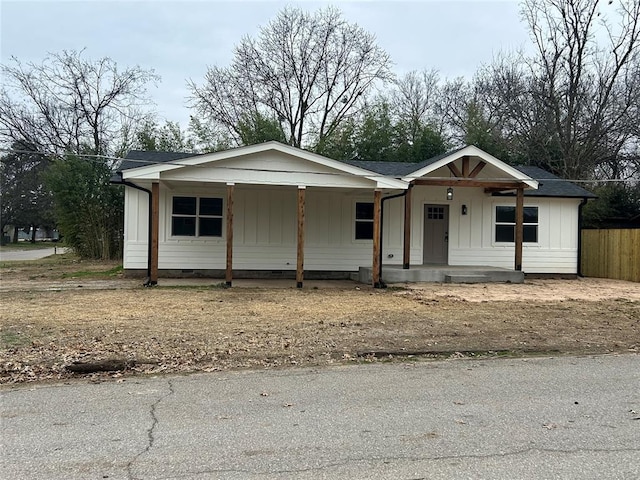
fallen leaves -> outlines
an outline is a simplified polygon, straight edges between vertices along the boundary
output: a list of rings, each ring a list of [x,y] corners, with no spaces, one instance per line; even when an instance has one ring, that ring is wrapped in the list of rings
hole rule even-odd
[[[0,383],[28,382],[46,379],[64,379],[76,374],[66,371],[64,366],[93,359],[121,358],[128,363],[124,375],[213,371],[244,368],[266,368],[388,361],[398,356],[362,355],[358,352],[404,352],[403,358],[417,354],[413,360],[436,357],[464,358],[471,352],[490,355],[516,354],[524,350],[591,353],[628,350],[635,347],[640,336],[640,303],[631,301],[566,302],[562,304],[521,299],[513,302],[491,301],[473,304],[433,294],[443,287],[428,286],[421,290],[377,292],[373,296],[368,286],[347,289],[297,290],[291,289],[183,289],[69,290],[58,292],[0,292]],[[602,317],[619,328],[613,329],[601,323]]]

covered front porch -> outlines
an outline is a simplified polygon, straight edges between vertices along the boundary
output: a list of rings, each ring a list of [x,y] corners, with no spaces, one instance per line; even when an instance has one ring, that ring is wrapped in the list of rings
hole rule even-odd
[[[467,266],[459,265],[455,266],[443,265],[412,265],[409,270],[400,265],[382,265],[381,274],[381,280],[382,284],[428,282],[451,283],[524,283],[524,273],[521,271],[489,266]],[[373,272],[371,266],[364,266],[359,269],[357,276],[357,281],[371,284],[373,280]]]
[[[526,189],[536,189],[539,185],[536,181],[474,147],[466,147],[458,151],[429,160],[401,178],[409,184],[403,193],[383,196],[380,222],[385,227],[388,220],[393,221],[402,218],[402,237],[399,248],[385,244],[392,238],[388,229],[382,228],[381,245],[377,251],[379,256],[377,268],[362,264],[356,277],[360,282],[383,286],[389,283],[420,282],[471,283],[499,282],[520,283],[524,282],[523,263],[524,223],[524,193]],[[495,193],[508,193],[513,195],[494,197]],[[532,225],[537,234],[537,226],[528,221]]]
[[[537,182],[472,146],[417,164],[390,165],[399,171],[390,175],[388,162],[382,166],[364,162],[342,163],[284,145],[271,143],[129,168],[122,173],[127,209],[125,228],[125,271],[147,270],[149,285],[157,283],[159,273],[204,274],[224,272],[225,283],[231,287],[233,279],[253,275],[295,276],[296,285],[301,288],[305,277],[318,272],[325,276],[336,272],[379,288],[386,283],[417,281],[448,282],[494,281],[522,282],[524,189],[537,187]],[[514,192],[513,197],[493,198],[495,192]],[[504,211],[510,214],[509,220],[496,215]]]

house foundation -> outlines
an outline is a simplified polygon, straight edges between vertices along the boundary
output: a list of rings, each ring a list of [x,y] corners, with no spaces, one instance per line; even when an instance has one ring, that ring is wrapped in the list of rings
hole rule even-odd
[[[524,283],[524,272],[495,267],[485,266],[443,266],[421,265],[413,266],[409,269],[405,269],[400,265],[382,265],[382,281],[387,284],[396,283],[432,282],[447,283]],[[371,267],[364,266],[359,269],[357,280],[362,283],[371,283],[372,274]]]

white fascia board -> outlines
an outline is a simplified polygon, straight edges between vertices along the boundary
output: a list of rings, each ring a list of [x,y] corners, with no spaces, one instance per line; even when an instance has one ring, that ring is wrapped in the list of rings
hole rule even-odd
[[[409,184],[405,181],[382,175],[365,169],[327,158],[321,155],[274,141],[236,148],[172,161],[168,163],[156,164],[127,170],[122,173],[124,179],[160,179],[161,173],[189,166],[195,166],[273,150],[328,167],[348,174],[366,178],[376,184],[376,188],[407,189]]]
[[[393,178],[380,175],[375,176],[377,177],[366,177],[376,182],[376,188],[379,189],[387,189],[385,188],[404,190],[408,189],[409,183],[403,180]]]
[[[160,179],[160,174],[163,172],[177,169],[184,167],[181,165],[176,165],[173,160],[170,164],[164,163],[144,166],[126,170],[122,172],[123,179]]]
[[[139,170],[148,167],[141,167],[138,169],[132,169],[122,172],[122,178],[125,180],[160,180],[160,171],[156,170],[157,171],[150,171],[140,172]]]
[[[464,156],[475,156],[480,158],[486,163],[490,164],[504,172],[516,180],[521,181],[533,189],[537,189],[539,182],[535,180],[486,152],[472,145],[466,147],[423,168],[409,174],[401,179],[407,182],[422,177]]]

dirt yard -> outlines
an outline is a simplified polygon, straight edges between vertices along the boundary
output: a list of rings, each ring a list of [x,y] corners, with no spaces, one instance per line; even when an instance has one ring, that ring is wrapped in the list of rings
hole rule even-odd
[[[459,285],[424,284],[375,290],[361,284],[326,282],[306,289],[262,287],[225,289],[208,286],[142,288],[139,281],[124,280],[116,264],[80,263],[70,258],[0,265],[0,384],[72,377],[65,367],[76,361],[125,360],[126,371],[88,376],[96,380],[130,374],[224,370],[234,368],[266,368],[299,365],[323,365],[339,362],[367,362],[393,359],[538,354],[575,354],[640,352],[640,284],[598,279],[560,280],[528,280],[525,284]]]

